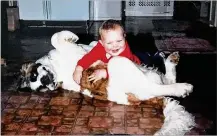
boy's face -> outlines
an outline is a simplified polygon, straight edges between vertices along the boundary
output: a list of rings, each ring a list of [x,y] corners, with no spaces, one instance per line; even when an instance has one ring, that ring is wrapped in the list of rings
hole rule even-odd
[[[104,47],[106,52],[110,54],[112,56],[117,56],[124,51],[126,47],[125,42],[125,34],[124,36],[123,31],[120,27],[116,27],[118,28],[106,31],[102,31],[101,35],[101,39],[100,41],[101,43]]]

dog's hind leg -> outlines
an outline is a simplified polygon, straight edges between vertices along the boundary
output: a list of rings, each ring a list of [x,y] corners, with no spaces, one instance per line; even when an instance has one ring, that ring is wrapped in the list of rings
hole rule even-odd
[[[165,76],[163,76],[163,80],[164,84],[171,84],[176,83],[176,67],[179,61],[180,57],[178,52],[174,52],[170,54],[164,62],[165,62],[165,66],[166,70]]]
[[[185,83],[177,83],[166,85],[161,85],[149,80],[149,79],[138,67],[138,66],[128,59],[123,57],[114,57],[109,61],[108,66],[109,79],[108,90],[109,94],[111,90],[115,95],[115,92],[133,93],[138,96],[141,100],[159,96],[163,96],[167,95],[171,96],[175,96],[179,97],[187,95],[192,91],[193,87],[192,85]]]

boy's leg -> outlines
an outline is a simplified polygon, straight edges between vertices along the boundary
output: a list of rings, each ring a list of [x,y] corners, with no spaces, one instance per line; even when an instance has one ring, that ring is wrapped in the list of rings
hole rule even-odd
[[[165,67],[164,60],[164,56],[161,55],[165,55],[163,54],[165,53],[158,51],[151,57],[152,59],[151,58],[152,62],[152,63],[154,67],[158,68],[159,71],[163,73],[165,73],[166,72]]]
[[[147,52],[136,52],[135,55],[140,59],[142,63],[149,66],[151,63],[151,55]]]

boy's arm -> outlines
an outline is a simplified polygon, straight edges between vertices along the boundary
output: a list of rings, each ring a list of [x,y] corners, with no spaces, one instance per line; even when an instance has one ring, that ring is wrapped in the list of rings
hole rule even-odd
[[[99,46],[99,42],[91,51],[86,54],[78,61],[77,65],[81,66],[84,70],[85,69],[89,68],[90,65],[94,63],[94,62],[100,58],[101,46],[100,44]]]
[[[139,58],[135,55],[132,53],[132,61],[138,64],[141,64],[141,62]]]

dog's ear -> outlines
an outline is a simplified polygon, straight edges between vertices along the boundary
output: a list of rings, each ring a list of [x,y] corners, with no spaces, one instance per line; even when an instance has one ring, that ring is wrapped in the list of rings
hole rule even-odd
[[[35,63],[29,62],[22,64],[20,71],[22,73],[27,73],[31,71],[33,66],[35,65]]]

